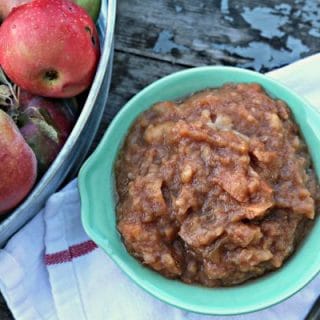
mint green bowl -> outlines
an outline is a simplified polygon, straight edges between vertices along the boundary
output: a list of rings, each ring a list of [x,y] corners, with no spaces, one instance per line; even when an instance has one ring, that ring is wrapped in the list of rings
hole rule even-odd
[[[170,75],[151,84],[135,96],[125,105],[112,122],[96,150],[83,166],[79,175],[79,185],[81,197],[81,211],[83,225],[87,233],[133,281],[152,295],[170,304],[186,310],[205,314],[224,315],[238,314],[255,311],[275,304],[291,296],[307,284],[320,270],[320,222],[318,218],[316,223],[296,253],[279,270],[238,286],[227,288],[207,288],[196,285],[188,285],[178,281],[167,279],[145,267],[127,253],[116,228],[114,170],[114,165],[118,152],[131,125],[138,115],[158,101],[165,100],[174,100],[206,88],[218,87],[228,82],[256,82],[261,84],[271,96],[279,98],[287,102],[291,109],[300,127],[309,147],[318,176],[320,172],[320,114],[309,106],[307,102],[293,92],[282,85],[264,75],[242,69],[227,67],[201,67],[183,71]]]

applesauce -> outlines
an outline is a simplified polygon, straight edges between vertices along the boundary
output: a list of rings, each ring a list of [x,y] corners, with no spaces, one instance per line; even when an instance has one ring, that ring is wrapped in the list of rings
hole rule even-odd
[[[254,84],[229,84],[217,89],[210,89],[196,93],[182,101],[167,101],[158,103],[145,112],[136,120],[127,136],[116,163],[116,185],[119,198],[117,206],[117,225],[128,251],[144,264],[167,277],[180,279],[187,283],[199,283],[209,287],[235,285],[281,267],[287,258],[292,254],[310,226],[318,211],[319,189],[308,151],[285,102],[270,98],[259,85]]]

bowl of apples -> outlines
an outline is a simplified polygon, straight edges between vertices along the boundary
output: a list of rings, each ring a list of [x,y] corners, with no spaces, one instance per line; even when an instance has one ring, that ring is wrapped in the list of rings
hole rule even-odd
[[[108,95],[112,70],[114,24],[115,24],[116,1],[84,0],[9,0],[0,3],[0,178],[0,242],[1,246],[20,228],[38,212],[50,195],[54,192],[68,179],[74,176],[80,167],[87,153],[99,126]]]

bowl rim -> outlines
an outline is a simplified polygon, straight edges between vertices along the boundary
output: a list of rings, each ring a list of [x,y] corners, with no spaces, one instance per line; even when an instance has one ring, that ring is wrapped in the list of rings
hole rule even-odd
[[[104,146],[110,139],[111,134],[119,125],[123,124],[123,121],[127,122],[123,117],[135,104],[142,97],[151,90],[160,85],[170,80],[191,75],[195,72],[223,72],[225,71],[245,74],[254,77],[252,82],[256,82],[260,79],[287,92],[291,96],[295,99],[300,101],[303,108],[315,111],[315,109],[302,97],[280,82],[271,78],[266,75],[253,71],[235,67],[225,66],[203,66],[183,70],[175,72],[153,82],[140,91],[125,104],[112,121],[95,151],[87,160],[81,168],[78,181],[81,199],[81,218],[83,226],[87,234],[97,243],[131,280],[144,290],[156,298],[175,307],[185,310],[201,314],[212,315],[237,315],[249,313],[265,309],[284,301],[298,292],[314,279],[320,270],[320,266],[315,270],[303,278],[303,281],[297,281],[295,287],[291,288],[291,292],[286,292],[280,297],[272,298],[267,301],[254,306],[235,307],[229,308],[229,311],[213,309],[209,307],[190,305],[185,303],[179,299],[172,299],[158,291],[152,289],[135,274],[132,267],[116,255],[113,254],[112,249],[107,242],[92,230],[86,219],[86,212],[88,212],[88,202],[85,195],[87,187],[86,181],[90,173],[90,169],[94,164],[96,155],[102,151]],[[129,131],[120,134],[125,137]],[[144,111],[139,111],[138,116]],[[132,125],[134,120],[128,124]],[[214,290],[216,288],[209,288]],[[152,106],[151,104],[147,109]],[[264,85],[261,84],[264,89]]]

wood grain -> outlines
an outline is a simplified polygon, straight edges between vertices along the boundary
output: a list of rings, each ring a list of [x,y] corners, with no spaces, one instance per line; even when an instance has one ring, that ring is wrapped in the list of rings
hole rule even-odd
[[[320,21],[320,3],[316,1],[284,1],[272,0],[262,1],[254,0],[250,1],[246,0],[214,1],[210,0],[186,1],[165,0],[161,1],[145,0],[119,1],[116,34],[116,49],[120,51],[172,62],[187,66],[197,66],[211,64],[218,64],[254,67],[252,55],[263,56],[270,50],[271,59],[279,61],[266,62],[258,71],[268,71],[274,68],[274,62],[280,66],[316,52],[319,48],[317,37],[311,35],[319,31]],[[161,47],[156,44],[164,37]],[[263,18],[266,22],[265,29],[262,23]],[[257,46],[253,48],[249,46],[253,43]],[[313,9],[319,11],[312,14]],[[259,15],[255,20],[254,15]]]

